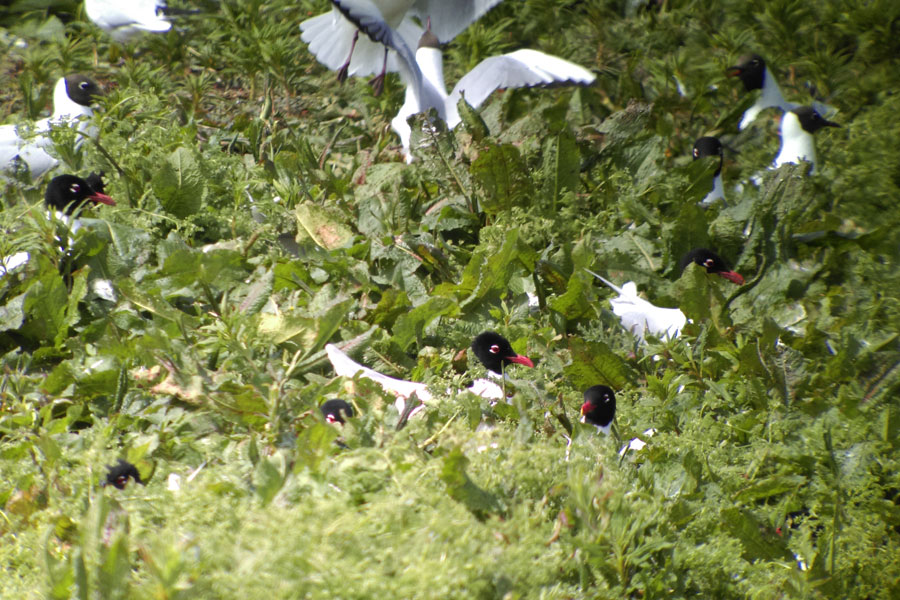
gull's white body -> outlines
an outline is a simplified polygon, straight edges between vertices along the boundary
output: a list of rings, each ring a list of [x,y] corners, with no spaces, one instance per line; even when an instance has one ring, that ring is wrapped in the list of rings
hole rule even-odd
[[[450,94],[447,93],[443,73],[442,52],[437,48],[421,47],[415,54],[416,64],[402,65],[401,74],[407,83],[405,101],[391,123],[394,130],[401,139],[407,162],[411,162],[410,144],[411,130],[407,120],[410,116],[434,108],[450,130],[461,122],[457,103],[463,97],[472,108],[477,108],[497,89],[516,88],[565,83],[587,85],[595,81],[595,76],[584,68],[562,59],[533,50],[525,49],[485,59],[460,79]],[[410,81],[417,70],[421,75],[422,84],[420,93]]]
[[[420,401],[427,403],[433,401],[433,395],[427,388],[426,384],[398,379],[387,376],[356,362],[334,345],[328,343],[325,347],[326,353],[337,375],[353,378],[357,375],[376,382],[385,390],[397,396],[395,407],[401,414],[405,407],[406,399],[415,394]],[[503,399],[502,389],[498,384],[486,379],[478,379],[466,390],[485,398],[493,400]],[[411,415],[415,414],[425,407],[422,405],[413,410]],[[448,389],[447,394],[453,394],[452,390]]]
[[[51,117],[36,121],[31,128],[13,124],[0,126],[0,171],[15,171],[19,162],[26,163],[32,177],[36,178],[58,165],[58,161],[45,150],[54,144],[49,134],[52,127],[67,126],[79,119],[78,130],[90,134],[88,119],[93,113],[92,108],[75,103],[67,94],[65,78],[60,78],[55,85],[53,99],[54,111]]]
[[[99,27],[105,31],[115,40],[119,42],[126,42],[137,35],[148,32],[155,32],[160,33],[168,31],[172,24],[157,12],[166,7],[165,0],[85,0],[85,10],[88,17]]]
[[[787,163],[799,163],[803,161],[812,163],[812,173],[816,168],[816,156],[814,144],[814,136],[803,129],[797,116],[794,112],[789,111],[784,113],[781,123],[781,148],[774,162],[775,169]]]
[[[644,343],[646,332],[663,340],[676,338],[688,320],[680,309],[658,307],[638,296],[635,282],[627,282],[620,288],[592,271],[588,271],[618,293],[620,297],[609,299],[613,312],[619,317],[623,327],[629,331]]]
[[[752,106],[745,111],[739,125],[740,130],[745,129],[749,124],[755,120],[761,111],[767,108],[774,107],[778,108],[784,112],[791,110],[795,105],[785,100],[778,84],[767,66],[764,73],[763,85],[759,96]]]
[[[721,172],[713,177],[713,188],[701,202],[704,205],[708,205],[719,199],[724,199],[724,187]]]
[[[442,43],[449,41],[501,0],[332,0],[334,5],[332,11],[306,20],[300,25],[302,32],[301,40],[309,44],[310,50],[323,65],[332,70],[340,68],[349,55],[353,38],[357,31],[361,31],[354,49],[348,71],[348,75],[365,76],[380,73],[383,64],[385,48],[380,37],[384,28],[396,31],[408,48],[415,47],[423,31],[411,18],[416,17],[424,24],[427,19],[431,19],[432,29]],[[392,56],[388,59],[388,71],[398,71],[399,66]],[[341,10],[351,15],[352,21],[345,17]],[[370,40],[369,35],[374,35],[379,41]]]
[[[0,277],[4,276],[8,273],[16,270],[27,263],[30,259],[30,253],[23,251],[4,257],[0,257]]]

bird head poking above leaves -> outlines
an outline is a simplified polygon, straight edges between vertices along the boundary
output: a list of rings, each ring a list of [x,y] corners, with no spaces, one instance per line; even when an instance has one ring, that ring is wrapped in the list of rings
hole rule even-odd
[[[111,205],[117,204],[114,200],[100,191],[95,190],[88,181],[77,176],[68,174],[54,177],[49,183],[45,192],[45,202],[48,207],[59,210],[71,215],[76,212],[82,203],[87,200],[96,203]]]
[[[613,391],[610,387],[603,385],[596,385],[587,389],[584,393],[584,402],[581,408],[582,421],[603,428],[607,428],[611,423],[615,415],[616,405],[615,395]]]
[[[480,334],[474,340],[471,347],[476,356],[488,370],[502,375],[504,366],[514,363],[520,364],[530,367],[534,366],[533,362],[525,356],[521,356],[514,352],[509,341],[497,333],[489,331]]]
[[[345,401],[340,399],[330,399],[323,403],[320,407],[323,416],[328,423],[336,423],[345,424],[345,418],[350,418],[354,416],[354,411],[352,405]]]
[[[739,59],[737,64],[732,66],[727,69],[727,73],[729,77],[738,77],[742,82],[747,92],[754,90],[763,88],[766,69],[766,62],[759,54],[749,54],[743,56]]]
[[[125,460],[120,458],[117,464],[107,467],[108,471],[106,478],[102,485],[111,485],[118,489],[125,489],[129,476],[137,483],[144,485],[139,472],[135,465]]]
[[[686,254],[682,259],[680,265],[682,270],[692,262],[706,269],[707,273],[716,274],[738,285],[744,284],[744,278],[736,272],[732,271],[726,262],[722,257],[710,250],[705,248],[695,248]]]

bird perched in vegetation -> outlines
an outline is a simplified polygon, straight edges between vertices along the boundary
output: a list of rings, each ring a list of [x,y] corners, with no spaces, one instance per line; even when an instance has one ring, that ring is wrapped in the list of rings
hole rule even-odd
[[[476,356],[488,370],[498,374],[503,374],[505,367],[513,363],[520,364],[529,367],[534,367],[533,362],[527,357],[519,355],[514,352],[509,341],[498,333],[488,331],[478,335],[473,341],[471,347]]]
[[[718,199],[724,200],[724,190],[721,172],[724,162],[723,146],[718,138],[710,136],[705,136],[696,140],[692,152],[693,160],[697,160],[708,156],[718,157],[718,165],[713,178],[713,188],[701,202],[702,204],[707,205]]]
[[[704,268],[708,273],[715,274],[738,285],[743,285],[744,279],[739,273],[732,271],[725,260],[720,256],[711,250],[704,248],[695,248],[689,252],[681,259],[680,266],[682,271],[692,262]]]
[[[125,460],[120,458],[116,465],[112,465],[107,467],[108,472],[102,485],[111,485],[120,490],[125,488],[130,477],[137,483],[144,485],[139,472],[135,465]]]
[[[345,417],[350,418],[354,416],[354,411],[352,405],[341,399],[329,399],[320,406],[320,410],[327,423],[338,423],[342,425],[345,423]]]
[[[752,122],[753,122],[762,110],[772,107],[778,108],[784,111],[789,111],[794,105],[786,101],[777,82],[771,73],[764,59],[759,54],[749,54],[741,57],[735,65],[728,68],[728,75],[739,78],[748,93],[758,89],[762,91],[751,107],[745,111],[739,124],[739,129],[743,130]]]
[[[781,148],[773,163],[776,168],[788,163],[810,162],[812,166],[811,173],[816,171],[816,155],[813,134],[824,127],[841,127],[836,123],[826,120],[814,108],[807,106],[795,108],[783,114],[781,125]]]
[[[45,192],[45,204],[48,210],[53,212],[56,218],[66,223],[71,233],[76,232],[81,226],[78,217],[88,202],[111,205],[117,204],[112,198],[101,192],[95,190],[88,181],[77,176],[68,174],[54,177],[49,183]],[[4,257],[0,257],[0,277],[27,263],[30,258],[30,253],[23,251]],[[102,188],[102,180],[100,176],[92,173],[89,177],[99,181]]]
[[[117,42],[124,43],[143,33],[162,33],[171,29],[171,23],[165,19],[163,12],[166,8],[166,0],[84,0],[85,11],[89,19],[113,38]]]
[[[501,0],[332,0],[332,11],[301,22],[302,39],[319,61],[331,70],[336,70],[338,81],[342,82],[350,75],[364,76],[378,73],[370,82],[377,95],[381,93],[386,70],[397,70],[397,65],[389,60],[388,49],[395,49],[401,43],[409,48],[415,45],[423,30],[412,19],[417,18],[423,23],[430,21],[440,41],[446,43],[497,4]],[[360,31],[368,37],[360,37]]]
[[[582,422],[596,426],[598,430],[604,433],[609,434],[616,410],[616,401],[614,392],[610,387],[603,385],[596,385],[587,389],[584,393],[584,402],[581,408]]]
[[[454,128],[461,122],[458,106],[461,97],[473,108],[479,107],[495,90],[526,87],[572,85],[590,85],[596,78],[591,72],[569,61],[534,50],[526,49],[484,59],[457,82],[451,93],[447,94],[443,71],[443,57],[438,39],[428,27],[420,38],[414,64],[406,64],[407,52],[400,53],[401,74],[406,84],[405,101],[391,123],[393,129],[400,137],[407,162],[411,162],[410,144],[411,130],[407,120],[411,116],[434,108],[450,130]],[[414,83],[421,79],[421,93]]]
[[[31,177],[35,178],[57,166],[59,161],[48,153],[47,149],[53,145],[53,141],[49,134],[52,128],[67,126],[79,120],[78,130],[88,134],[88,126],[87,119],[94,113],[90,105],[103,93],[95,81],[82,74],[72,74],[59,79],[54,87],[53,100],[54,111],[50,117],[36,121],[31,127],[23,124],[13,124],[0,126],[0,171],[16,172],[27,167]]]
[[[627,282],[620,288],[594,272],[586,269],[590,273],[599,279],[609,287],[619,294],[619,297],[610,299],[613,312],[619,317],[623,327],[634,335],[643,343],[647,333],[664,340],[676,338],[687,322],[687,318],[680,309],[658,307],[638,296],[635,282]]]

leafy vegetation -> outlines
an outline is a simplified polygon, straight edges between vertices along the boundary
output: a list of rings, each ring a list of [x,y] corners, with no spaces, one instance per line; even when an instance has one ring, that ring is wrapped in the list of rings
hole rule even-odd
[[[58,152],[71,173],[103,169],[117,206],[96,210],[63,253],[58,238],[66,228],[42,211],[43,180],[6,182],[0,211],[0,255],[30,251],[29,264],[0,278],[0,480],[0,596],[14,598],[370,598],[374,597],[561,598],[613,597],[890,598],[900,596],[900,410],[900,306],[898,74],[900,3],[890,0],[672,2],[507,0],[447,48],[448,81],[486,57],[527,45],[598,70],[594,87],[500,93],[453,132],[427,133],[414,165],[405,166],[388,125],[404,94],[395,77],[377,99],[361,79],[339,86],[300,43],[298,23],[328,3],[292,0],[196,2],[209,12],[180,19],[171,32],[119,48],[86,20],[79,2],[21,0],[0,12],[6,123],[43,116],[59,75],[87,71],[107,86],[95,141],[58,140]],[[836,109],[842,128],[817,133],[820,172],[808,178],[804,164],[764,172],[779,148],[775,110],[738,135],[736,124],[749,100],[724,69],[749,50],[764,53],[789,99],[806,103],[812,92]],[[584,268],[636,284],[657,305],[681,307],[693,321],[675,341],[637,346],[608,309],[609,293]],[[483,367],[456,354],[484,329],[498,330],[538,366],[514,371],[514,403],[493,405],[459,389]],[[399,432],[393,399],[369,382],[335,378],[322,348],[328,343],[349,343],[353,357],[389,375],[431,383],[437,400]],[[617,389],[616,435],[605,438],[577,421],[582,390],[601,382]],[[714,164],[690,159],[692,141],[709,133],[724,139],[727,205],[697,206],[709,190]],[[740,289],[693,266],[679,274],[678,259],[697,245],[717,248],[749,282]],[[349,399],[360,414],[341,429],[325,423],[316,407],[331,396]],[[147,486],[99,487],[118,457],[136,463]],[[98,291],[102,280],[112,282],[114,301]]]

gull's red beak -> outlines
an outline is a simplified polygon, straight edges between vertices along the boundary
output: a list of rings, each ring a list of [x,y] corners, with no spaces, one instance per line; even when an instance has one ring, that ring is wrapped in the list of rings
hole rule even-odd
[[[590,411],[592,407],[590,402],[586,402],[581,406],[580,413],[583,416],[588,412]]]
[[[86,198],[93,201],[96,203],[100,203],[108,205],[116,205],[116,202],[109,196],[99,192],[95,192]]]
[[[716,273],[720,276],[738,285],[744,285],[744,279],[739,273],[732,271],[723,271]]]
[[[727,67],[726,74],[729,77],[733,77],[737,76],[741,74],[742,70],[740,67],[736,66]]]
[[[528,358],[524,356],[519,355],[515,355],[510,357],[505,357],[508,361],[524,365],[528,367],[533,368],[534,366],[533,362]]]

